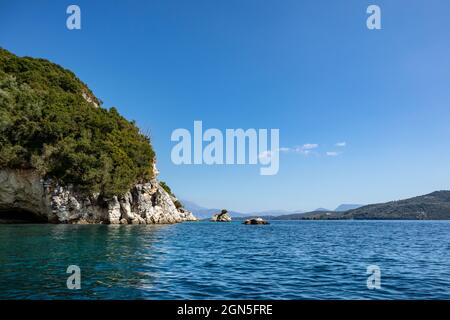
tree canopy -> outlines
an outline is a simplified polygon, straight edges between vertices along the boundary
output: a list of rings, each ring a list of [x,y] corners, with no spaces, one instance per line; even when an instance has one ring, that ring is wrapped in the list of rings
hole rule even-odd
[[[134,183],[153,178],[153,164],[155,156],[149,137],[141,134],[137,126],[120,115],[115,108],[107,109],[101,107],[101,103],[83,82],[78,79],[72,72],[46,60],[27,57],[19,57],[0,47],[0,168],[23,169],[36,169],[43,177],[55,179],[64,184],[72,184],[84,192],[98,192],[106,196],[124,194]]]

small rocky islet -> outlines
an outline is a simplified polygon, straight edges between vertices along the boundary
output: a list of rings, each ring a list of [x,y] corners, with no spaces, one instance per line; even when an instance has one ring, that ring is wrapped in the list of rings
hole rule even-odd
[[[219,213],[215,214],[211,217],[210,221],[215,222],[231,222],[232,220],[231,216],[229,215],[227,210],[225,209],[224,209]]]
[[[243,223],[243,224],[248,225],[265,225],[270,224],[269,222],[259,217],[257,218],[246,219]]]

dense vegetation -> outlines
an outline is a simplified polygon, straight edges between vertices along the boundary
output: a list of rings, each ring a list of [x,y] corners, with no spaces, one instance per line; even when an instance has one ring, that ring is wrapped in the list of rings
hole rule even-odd
[[[119,114],[115,108],[107,109],[97,106],[102,104],[84,84],[71,72],[46,60],[26,57],[20,58],[0,47],[0,168],[36,169],[45,177],[56,179],[62,183],[75,185],[83,192],[98,192],[106,196],[125,193],[133,183],[151,178],[153,174],[154,153],[148,137],[140,133],[134,122],[129,122]]]

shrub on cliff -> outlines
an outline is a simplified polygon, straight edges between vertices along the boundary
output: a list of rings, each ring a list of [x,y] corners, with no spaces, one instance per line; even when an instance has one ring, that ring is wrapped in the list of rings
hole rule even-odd
[[[142,134],[133,122],[129,122],[119,114],[115,108],[107,109],[94,106],[102,104],[83,83],[71,72],[46,60],[26,57],[20,58],[0,47],[0,168],[29,169],[36,169],[45,177],[56,179],[65,184],[75,184],[81,191],[92,192],[99,192],[106,196],[125,193],[135,182],[150,179],[153,175],[153,164],[155,155],[148,137]]]
[[[165,183],[167,182],[161,181],[160,180],[160,185],[168,194],[173,195],[171,188]]]
[[[183,208],[183,204],[178,200],[175,200],[174,204],[177,209]]]

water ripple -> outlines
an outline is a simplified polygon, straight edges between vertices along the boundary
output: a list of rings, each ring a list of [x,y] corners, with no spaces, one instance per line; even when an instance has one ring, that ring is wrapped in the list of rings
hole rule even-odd
[[[450,299],[450,221],[276,221],[266,226],[246,226],[239,223],[218,223],[202,222],[160,226],[50,225],[0,225],[0,299],[272,299]],[[82,289],[69,291],[66,286],[66,267],[72,264],[80,266],[82,274]],[[381,290],[367,289],[366,267],[373,264],[381,268]]]

